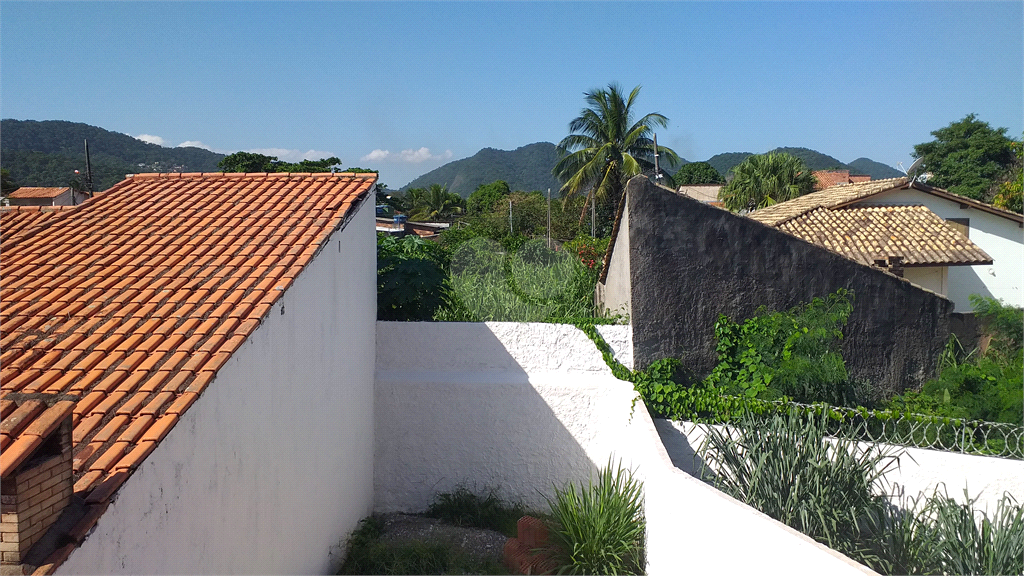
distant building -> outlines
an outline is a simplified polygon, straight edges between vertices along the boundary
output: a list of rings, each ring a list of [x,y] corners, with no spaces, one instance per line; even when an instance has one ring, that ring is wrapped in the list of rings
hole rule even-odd
[[[84,193],[75,191],[69,187],[21,187],[8,195],[10,205],[17,206],[67,206],[80,204],[89,197]]]
[[[848,170],[820,170],[812,172],[817,182],[815,186],[815,190],[822,190],[838,184],[850,184],[871,181],[871,175],[851,175]]]
[[[678,192],[689,197],[710,205],[724,208],[724,203],[719,200],[718,196],[719,192],[723,186],[722,184],[699,184],[697,185],[687,185],[679,187]]]

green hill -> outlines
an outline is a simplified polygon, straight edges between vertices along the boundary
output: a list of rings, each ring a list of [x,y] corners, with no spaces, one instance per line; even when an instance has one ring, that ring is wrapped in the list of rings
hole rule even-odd
[[[863,174],[870,175],[874,180],[899,177],[905,175],[893,167],[865,158],[859,158],[848,164],[852,174]]]
[[[550,172],[560,158],[555,145],[547,142],[539,142],[508,151],[499,150],[492,148],[484,148],[471,157],[450,162],[415,179],[401,189],[428,187],[432,184],[447,185],[450,191],[465,198],[475,190],[478,186],[500,180],[506,181],[512,190],[537,191],[545,191],[550,187],[554,194],[562,185]]]
[[[803,160],[808,167],[813,170],[839,170],[848,169],[851,174],[868,174],[874,179],[880,179],[901,176],[902,174],[893,167],[865,158],[860,158],[848,164],[842,162],[835,158],[811,149],[799,147],[780,147],[771,151],[791,154]],[[753,154],[748,152],[735,152],[716,155],[706,161],[725,176],[733,168]]]
[[[86,165],[83,141],[88,139],[95,191],[102,191],[123,180],[126,174],[148,172],[218,172],[217,164],[224,155],[197,148],[169,148],[144,142],[128,135],[85,124],[65,121],[42,121],[3,119],[0,123],[0,165],[9,171],[13,180],[20,186],[66,186],[76,178],[74,170],[81,170],[79,180],[83,182]]]

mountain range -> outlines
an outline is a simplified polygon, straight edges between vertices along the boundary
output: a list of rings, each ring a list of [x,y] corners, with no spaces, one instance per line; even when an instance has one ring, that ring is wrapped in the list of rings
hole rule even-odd
[[[433,184],[447,185],[450,192],[466,197],[482,184],[490,183],[496,180],[505,180],[513,190],[533,191],[560,190],[561,184],[551,174],[551,170],[560,158],[555,145],[547,142],[539,142],[508,151],[485,148],[471,157],[450,162],[413,180],[401,189],[423,188]],[[851,174],[865,174],[877,179],[897,177],[904,175],[893,167],[865,158],[859,158],[847,164],[835,158],[807,148],[788,147],[772,150],[798,156],[811,170],[849,170]],[[749,152],[732,152],[715,155],[706,161],[723,175],[754,153]],[[675,170],[665,169],[672,175]]]
[[[123,179],[125,174],[147,172],[214,172],[224,155],[193,147],[170,148],[144,142],[133,137],[86,124],[63,121],[42,121],[3,119],[0,123],[0,165],[9,171],[13,181],[22,186],[67,186],[74,180],[84,182],[85,163],[84,142],[88,139],[95,191],[105,190]],[[509,151],[485,148],[470,157],[450,162],[413,180],[401,189],[420,188],[435,184],[447,185],[450,191],[466,197],[482,184],[504,179],[513,190],[557,191],[562,185],[550,172],[560,157],[554,143],[538,142]],[[876,179],[901,176],[901,171],[863,157],[846,164],[833,157],[805,148],[776,148],[801,158],[812,170],[847,169],[854,174],[867,174]],[[751,152],[731,152],[713,156],[706,161],[724,175],[748,156]]]
[[[84,144],[87,139],[95,191],[104,190],[123,180],[126,174],[149,172],[218,172],[217,164],[225,156],[204,149],[189,147],[170,148],[144,142],[131,136],[82,123],[63,121],[42,121],[3,119],[0,123],[0,165],[9,171],[13,181],[22,186],[68,186],[74,179],[84,183],[86,167]]]

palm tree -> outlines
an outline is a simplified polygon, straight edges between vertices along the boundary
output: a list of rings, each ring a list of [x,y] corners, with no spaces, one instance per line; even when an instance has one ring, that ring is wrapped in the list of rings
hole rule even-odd
[[[720,190],[719,197],[724,203],[726,208],[733,211],[758,209],[793,199],[813,191],[816,180],[812,172],[801,159],[786,153],[770,152],[766,154],[750,156],[732,170],[734,176],[730,182]]]
[[[427,190],[408,191],[414,203],[409,218],[416,221],[433,221],[447,219],[456,214],[461,213],[464,201],[459,195],[449,192],[446,187],[434,183]]]
[[[563,157],[553,169],[553,174],[564,183],[561,189],[566,200],[583,191],[587,193],[580,219],[582,224],[590,202],[600,200],[610,201],[617,208],[625,183],[629,178],[654,167],[654,143],[651,137],[655,126],[666,127],[669,119],[659,113],[650,113],[634,122],[633,107],[641,87],[637,85],[625,99],[621,87],[616,83],[610,83],[607,89],[596,89],[585,93],[586,108],[569,125],[570,134],[557,145]],[[679,163],[679,156],[668,147],[658,146],[658,154],[672,165]]]

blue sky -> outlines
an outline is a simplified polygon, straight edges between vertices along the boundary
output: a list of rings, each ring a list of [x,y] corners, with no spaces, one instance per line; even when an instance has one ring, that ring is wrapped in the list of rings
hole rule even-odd
[[[381,181],[395,188],[448,161],[470,156],[485,146],[507,150],[539,141],[559,142],[584,104],[583,92],[617,82],[627,88],[642,84],[638,112],[661,112],[671,120],[658,138],[691,162],[723,152],[763,152],[778,146],[807,146],[847,162],[863,156],[891,165],[910,162],[913,145],[930,140],[930,132],[972,113],[1019,139],[1024,128],[1024,5],[1020,2],[482,2],[222,2],[4,2],[0,6],[0,117],[83,122],[173,146],[191,142],[220,152],[257,151],[291,160],[338,155],[345,165],[380,169]]]

